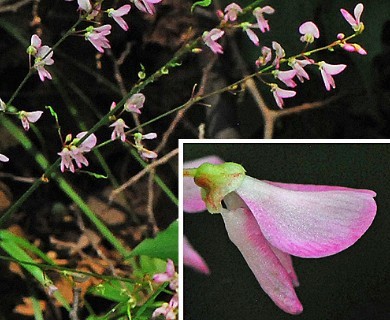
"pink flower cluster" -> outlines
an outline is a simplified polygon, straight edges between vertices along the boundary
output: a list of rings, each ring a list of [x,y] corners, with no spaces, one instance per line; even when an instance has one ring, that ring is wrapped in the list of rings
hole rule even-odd
[[[62,151],[57,154],[61,156],[61,161],[60,168],[63,173],[66,169],[74,173],[75,171],[75,167],[73,162],[74,160],[78,168],[82,168],[82,165],[87,166],[90,164],[83,154],[90,152],[97,142],[97,137],[93,134],[89,135],[81,144],[79,144],[80,140],[88,133],[86,132],[82,132],[77,134],[75,139],[72,139],[72,135],[70,133],[66,138],[66,143],[63,147]]]
[[[111,32],[111,25],[107,24],[98,27],[90,26],[83,30],[85,39],[91,42],[92,45],[101,53],[103,53],[105,49],[111,48],[109,41],[107,37]],[[91,21],[96,18],[101,11],[102,1],[91,2],[90,0],[77,0],[78,6],[78,10],[84,13],[84,18],[89,21]],[[129,27],[123,16],[127,15],[131,9],[131,4],[126,4],[116,9],[112,8],[105,10],[109,18],[113,18],[116,23],[124,30],[127,31]],[[139,10],[152,15],[156,12],[154,5],[161,2],[163,0],[131,0]],[[72,0],[64,0],[67,1],[74,1]]]
[[[298,85],[294,80],[295,76],[300,82],[310,79],[309,75],[304,68],[309,65],[316,65],[322,77],[326,90],[334,89],[336,86],[333,76],[342,72],[347,66],[343,64],[332,65],[322,61],[317,62],[308,58],[303,52],[301,60],[294,57],[286,59],[284,50],[278,42],[274,41],[271,43],[275,54],[275,57],[272,63],[275,69],[272,74],[287,87],[294,88]],[[270,31],[270,26],[264,15],[269,15],[275,12],[274,8],[267,6],[255,8],[252,12],[253,16],[256,18],[257,24],[247,22],[237,23],[239,15],[244,11],[237,3],[231,3],[222,11],[216,12],[221,19],[221,27],[234,25],[242,29],[257,47],[260,43],[259,38],[253,29],[259,29],[262,33]],[[202,37],[205,44],[216,54],[222,54],[224,51],[222,45],[216,41],[224,36],[225,32],[223,29],[215,28],[210,31],[204,32]],[[341,13],[356,33],[361,33],[364,29],[364,25],[360,20],[364,5],[359,3],[355,8],[353,17],[346,9],[341,9]],[[300,25],[299,32],[301,34],[300,41],[310,44],[320,37],[320,32],[315,23],[311,21],[307,21]],[[281,89],[277,83],[267,83],[269,86],[278,107],[283,109],[284,103],[283,99],[293,97],[297,94],[294,90]],[[345,50],[351,52],[356,52],[363,55],[368,53],[361,46],[355,43],[348,43],[344,40],[344,36],[341,32],[338,36],[338,45]],[[272,59],[272,49],[264,45],[261,49],[261,55],[256,61],[256,66],[261,67],[266,66]],[[287,62],[292,69],[290,70],[280,70],[281,62]]]
[[[153,277],[153,281],[159,284],[169,282],[169,288],[174,291],[174,294],[168,303],[164,303],[153,312],[152,317],[155,318],[159,316],[164,316],[166,320],[175,320],[178,312],[178,306],[179,302],[178,295],[178,275],[175,269],[174,262],[170,259],[168,259],[166,269],[164,273],[155,274]]]

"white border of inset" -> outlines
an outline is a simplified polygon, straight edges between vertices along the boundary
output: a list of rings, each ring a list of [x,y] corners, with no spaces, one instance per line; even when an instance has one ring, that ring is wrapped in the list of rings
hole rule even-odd
[[[228,143],[233,144],[277,144],[281,143],[294,144],[353,144],[351,143],[360,144],[389,144],[390,140],[386,139],[270,139],[268,140],[262,139],[186,139],[179,139],[178,187],[179,211],[178,215],[179,223],[179,237],[178,241],[179,247],[179,264],[178,268],[179,274],[179,309],[178,320],[184,320],[184,287],[183,274],[184,270],[183,263],[183,222],[184,218],[183,213],[183,180],[181,174],[183,170],[183,154],[184,144],[224,144]]]

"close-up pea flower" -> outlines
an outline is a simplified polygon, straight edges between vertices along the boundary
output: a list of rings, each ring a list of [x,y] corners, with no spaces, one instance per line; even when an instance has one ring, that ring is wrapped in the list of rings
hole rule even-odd
[[[199,159],[203,164],[196,168],[189,168],[188,164],[184,163],[183,202],[184,211],[201,211],[207,208],[210,213],[221,213],[230,239],[238,248],[263,289],[279,308],[290,314],[300,314],[304,309],[293,288],[300,285],[292,264],[291,255],[303,258],[320,258],[336,254],[350,247],[368,230],[376,215],[375,191],[335,186],[295,184],[282,183],[260,180],[247,176],[245,170],[240,164],[232,163],[213,164],[208,161],[218,163],[223,160],[214,157]]]

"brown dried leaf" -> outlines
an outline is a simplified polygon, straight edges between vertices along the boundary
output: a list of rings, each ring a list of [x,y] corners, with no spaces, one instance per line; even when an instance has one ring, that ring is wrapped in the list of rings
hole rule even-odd
[[[93,196],[90,196],[87,201],[88,206],[97,214],[105,223],[112,226],[116,225],[120,225],[124,223],[126,220],[126,215],[124,212],[110,206],[101,200]]]
[[[25,303],[16,306],[13,311],[16,313],[26,316],[34,316],[34,312],[32,298],[30,297],[23,297],[23,302]],[[46,310],[46,302],[42,300],[39,300],[39,303],[41,310]]]

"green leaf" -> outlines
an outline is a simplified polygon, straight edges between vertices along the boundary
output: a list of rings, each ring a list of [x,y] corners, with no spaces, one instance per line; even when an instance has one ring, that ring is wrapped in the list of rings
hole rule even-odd
[[[130,298],[128,292],[134,292],[134,285],[129,283],[125,283],[121,281],[117,280],[113,280],[111,281],[102,283],[98,285],[91,288],[88,293],[113,301],[118,302],[127,302]]]
[[[212,0],[201,0],[203,1],[198,1],[193,4],[191,8],[191,12],[193,12],[193,10],[194,10],[196,6],[208,7],[212,2]]]
[[[165,230],[158,233],[154,239],[146,239],[133,249],[128,258],[140,255],[145,255],[150,257],[159,258],[164,260],[169,259],[173,260],[176,265],[178,262],[178,221],[176,220]]]
[[[28,254],[23,247],[28,247],[28,249],[32,249],[33,245],[27,245],[27,242],[22,239],[21,238],[17,239],[18,237],[5,230],[0,230],[0,248],[4,250],[8,255],[16,260],[20,261],[20,265],[24,268],[44,287],[46,287],[47,283],[51,281],[47,275],[37,266],[33,265],[34,261]],[[56,291],[53,295],[68,311],[70,311],[70,307],[68,303],[60,291]],[[37,248],[36,250],[32,250],[33,252],[38,253],[39,249]],[[27,262],[30,264],[24,264],[21,262]]]

